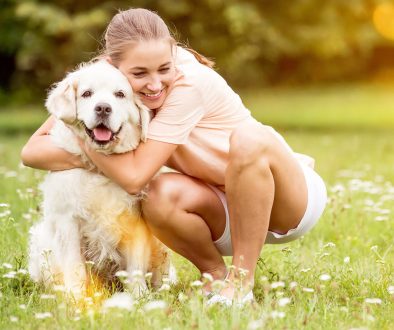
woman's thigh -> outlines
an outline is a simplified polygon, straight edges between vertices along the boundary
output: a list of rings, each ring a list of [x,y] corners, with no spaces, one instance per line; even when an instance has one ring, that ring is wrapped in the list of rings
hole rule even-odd
[[[280,233],[285,233],[289,230],[294,228],[298,225],[306,211],[308,199],[308,193],[307,186],[303,170],[299,162],[291,151],[274,135],[271,141],[273,141],[271,157],[269,161],[272,174],[274,179],[275,187],[274,200],[271,212],[269,230]]]
[[[278,163],[272,167],[275,185],[275,195],[271,213],[269,230],[283,234],[296,227],[304,216],[307,207],[308,199],[308,192],[304,173],[299,163],[292,155],[284,153],[284,154],[280,156]]]
[[[274,199],[271,210],[269,226],[269,230],[281,233],[285,233],[289,230],[297,227],[305,212],[307,204],[308,196],[306,182],[301,166],[290,148],[282,138],[271,128],[256,122],[240,126],[232,136],[230,142],[230,156],[234,157],[241,158],[243,163],[250,164],[257,167],[261,164],[268,164],[274,183]],[[251,198],[255,198],[257,204],[259,200],[259,196],[254,196],[253,191],[249,191]],[[256,181],[258,181],[258,174],[256,174]],[[259,174],[259,169],[255,171]]]
[[[163,173],[156,177],[149,185],[148,196],[143,207],[151,214],[148,209],[153,209],[158,218],[163,218],[164,222],[173,210],[182,210],[188,213],[194,213],[203,219],[211,231],[213,241],[219,238],[222,234],[224,230],[226,221],[225,212],[223,205],[217,194],[205,183],[196,179],[183,174],[170,172],[172,173]],[[186,222],[179,225],[187,226]],[[151,220],[147,219],[148,223]]]

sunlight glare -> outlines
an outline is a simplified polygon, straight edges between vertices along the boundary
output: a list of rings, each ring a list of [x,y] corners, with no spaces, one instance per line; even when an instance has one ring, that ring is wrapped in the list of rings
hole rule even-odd
[[[373,15],[373,22],[376,29],[381,35],[390,40],[394,40],[394,4],[387,2],[385,2],[378,5],[375,9]]]

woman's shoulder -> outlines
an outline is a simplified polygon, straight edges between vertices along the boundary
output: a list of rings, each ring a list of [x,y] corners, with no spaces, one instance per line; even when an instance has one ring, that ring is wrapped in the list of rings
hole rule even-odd
[[[200,63],[194,56],[194,55],[187,50],[183,48],[178,46],[177,51],[175,63],[176,68],[179,73],[177,81],[175,85],[178,86],[187,86],[205,90],[208,88],[217,88],[221,89],[227,85],[227,83],[223,77],[212,68]]]
[[[199,63],[193,54],[188,51],[184,48],[180,46],[177,46],[176,48],[175,61],[175,65],[177,66],[181,66],[187,64],[195,63]]]
[[[175,60],[175,66],[179,71],[183,72],[185,76],[203,79],[208,75],[218,75],[215,70],[199,62],[195,56],[190,52],[188,50],[178,46],[177,48]]]

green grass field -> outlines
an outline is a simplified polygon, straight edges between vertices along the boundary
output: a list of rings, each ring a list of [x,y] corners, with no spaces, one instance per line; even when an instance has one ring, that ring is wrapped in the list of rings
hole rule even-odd
[[[195,268],[183,258],[173,255],[180,282],[169,290],[155,292],[135,303],[131,310],[115,309],[105,311],[102,307],[102,300],[108,297],[99,293],[86,299],[83,306],[76,306],[63,298],[59,292],[46,291],[32,283],[25,272],[28,229],[40,217],[38,184],[45,173],[19,166],[19,151],[29,136],[26,132],[38,126],[45,116],[44,110],[35,115],[26,110],[21,112],[14,109],[0,112],[0,199],[0,329],[301,329],[394,329],[394,248],[393,243],[394,221],[394,93],[387,87],[341,86],[336,88],[321,88],[298,90],[265,90],[258,92],[244,93],[246,103],[258,119],[277,128],[295,150],[311,155],[316,159],[316,169],[326,181],[329,194],[329,203],[322,219],[310,233],[297,241],[283,245],[264,247],[256,276],[255,303],[243,308],[205,307],[199,288],[190,284],[199,278]],[[151,301],[162,301],[153,306]]]

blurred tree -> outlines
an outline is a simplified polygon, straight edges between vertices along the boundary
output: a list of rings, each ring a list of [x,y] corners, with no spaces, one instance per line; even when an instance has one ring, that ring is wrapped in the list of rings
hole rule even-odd
[[[24,86],[36,96],[42,95],[45,88],[63,76],[65,71],[72,69],[79,62],[88,60],[95,55],[101,41],[101,36],[110,19],[119,8],[142,7],[157,11],[167,23],[179,40],[216,61],[218,70],[233,84],[240,86],[253,86],[265,84],[322,81],[328,81],[361,77],[373,69],[370,63],[375,63],[381,52],[394,51],[393,41],[385,40],[373,27],[372,16],[376,6],[386,1],[393,4],[393,0],[332,0],[328,1],[308,0],[289,1],[285,0],[200,0],[197,5],[194,0],[116,0],[100,2],[93,0],[78,1],[74,0],[1,0],[0,19],[0,58],[2,65],[0,80],[0,89],[23,90]]]
[[[15,77],[17,84],[21,85],[23,81],[30,80],[33,84],[33,88],[36,86],[41,89],[64,75],[65,70],[70,70],[79,62],[88,60],[96,49],[101,34],[110,17],[108,11],[98,6],[94,6],[92,1],[83,2],[89,9],[82,8],[78,1],[61,1],[61,7],[56,1],[48,2],[19,1],[15,8],[15,14],[18,19],[23,20],[26,27],[22,37],[22,42],[16,55],[16,60],[18,71]],[[69,9],[64,5],[68,3]]]
[[[23,34],[24,29],[20,23],[13,14],[14,10],[15,2],[14,0],[3,0],[1,4],[0,17],[0,61],[1,65],[0,76],[0,88],[7,89],[9,86],[12,75],[16,68],[15,64],[15,56],[21,45],[21,37]]]

